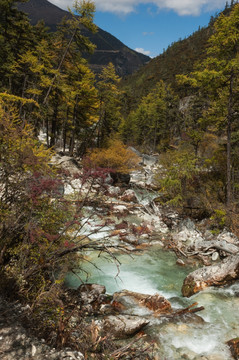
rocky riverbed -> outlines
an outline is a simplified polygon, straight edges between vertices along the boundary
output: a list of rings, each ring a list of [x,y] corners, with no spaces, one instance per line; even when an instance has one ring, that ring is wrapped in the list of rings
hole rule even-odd
[[[114,184],[106,183],[100,201],[90,201],[87,208],[85,225],[82,231],[89,241],[103,240],[104,244],[116,260],[116,269],[119,264],[116,259],[120,249],[129,255],[136,254],[138,260],[147,248],[158,246],[162,249],[172,251],[176,254],[174,272],[177,269],[191,267],[191,274],[185,273],[185,281],[183,287],[184,296],[191,296],[197,292],[210,286],[220,286],[237,281],[239,277],[238,265],[239,243],[238,238],[226,229],[215,235],[207,228],[206,223],[202,221],[198,222],[180,216],[169,208],[163,208],[152,200],[156,195],[151,188],[155,161],[146,158],[143,170],[133,173],[130,184]],[[152,358],[161,359],[161,352],[156,348],[166,341],[164,337],[155,339],[155,330],[166,334],[171,342],[170,334],[179,331],[185,334],[186,338],[190,339],[188,332],[195,331],[195,327],[203,327],[206,320],[200,316],[205,304],[193,304],[195,299],[189,303],[179,299],[175,300],[164,296],[156,290],[154,294],[145,292],[143,287],[135,287],[137,291],[127,290],[115,291],[109,295],[105,293],[111,291],[100,284],[79,286],[75,284],[73,289],[66,292],[68,297],[75,300],[76,305],[83,311],[88,314],[88,321],[92,326],[91,330],[97,346],[106,338],[113,338],[117,343],[119,350],[112,349],[112,358],[119,358],[120,354],[129,354],[130,346],[140,340],[140,348],[144,351],[151,351]],[[0,308],[1,323],[0,336],[1,352],[3,360],[24,359],[84,359],[81,352],[68,349],[58,351],[47,346],[44,341],[31,337],[23,325],[24,312],[28,310],[17,303],[10,304],[1,299]],[[210,348],[207,356],[197,355],[197,346],[191,346],[186,350],[177,345],[174,339],[175,349],[182,349],[178,353],[174,351],[172,359],[225,359],[225,354],[231,360],[230,347],[232,356],[237,360],[238,342],[235,337],[236,331],[229,331],[225,341],[229,342],[228,351],[224,346],[222,351],[224,358],[219,355],[220,351],[210,355]],[[81,181],[73,175],[81,171],[75,162],[67,157],[55,156],[54,163],[68,170],[69,174],[66,180],[65,195],[74,199],[74,195],[79,191],[88,192],[87,184],[83,189]],[[102,222],[102,215],[105,222],[100,231],[97,230]],[[71,323],[77,323],[78,319],[75,314]],[[97,183],[92,193],[99,191]],[[187,347],[187,342],[181,339],[182,343]],[[205,331],[209,331],[209,327],[205,325]],[[139,339],[132,336],[139,334]],[[94,216],[89,215],[93,210]],[[74,335],[77,339],[77,330]]]

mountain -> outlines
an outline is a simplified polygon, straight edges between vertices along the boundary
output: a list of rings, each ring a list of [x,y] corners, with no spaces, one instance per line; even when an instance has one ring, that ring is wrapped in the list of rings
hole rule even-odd
[[[213,31],[211,24],[208,27],[202,28],[195,32],[187,38],[175,42],[168,47],[166,51],[154,58],[142,68],[121,80],[121,87],[129,94],[133,94],[134,100],[136,104],[140,99],[151,91],[160,80],[162,80],[173,87],[177,92],[183,96],[187,96],[187,88],[178,85],[176,81],[176,74],[188,74],[194,70],[195,63],[205,58],[206,54],[207,42]]]
[[[98,32],[94,35],[84,28],[81,32],[85,35],[96,45],[95,53],[90,57],[89,62],[92,69],[96,72],[101,71],[102,67],[106,65],[110,62],[114,64],[117,73],[120,77],[131,74],[145,64],[151,59],[147,56],[137,52],[129,48],[114,36],[98,27]],[[50,28],[51,31],[55,31],[58,25],[64,17],[70,17],[69,12],[63,10],[46,0],[29,0],[27,3],[18,3],[18,9],[28,14],[32,24],[35,25],[40,20],[44,20],[46,26]]]
[[[187,85],[179,85],[176,80],[176,75],[181,74],[188,74],[195,69],[195,64],[201,62],[206,56],[206,52],[208,44],[208,40],[214,31],[213,25],[216,19],[222,14],[228,17],[234,5],[226,6],[224,10],[210,19],[208,26],[200,28],[188,37],[184,39],[181,39],[173,43],[161,54],[153,59],[137,71],[121,80],[121,87],[127,92],[132,103],[132,107],[135,107],[142,97],[146,95],[155,88],[156,84],[161,80],[168,84],[170,84],[179,96],[183,97],[191,94]]]

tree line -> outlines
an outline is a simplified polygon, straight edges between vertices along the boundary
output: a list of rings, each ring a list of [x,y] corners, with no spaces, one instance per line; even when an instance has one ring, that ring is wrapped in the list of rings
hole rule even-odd
[[[98,31],[93,21],[95,7],[94,3],[90,1],[75,2],[70,18],[63,20],[55,33],[49,33],[42,22],[32,27],[26,14],[17,10],[16,1],[8,0],[1,2],[0,7],[0,95],[3,100],[11,103],[18,107],[19,115],[22,120],[32,124],[37,135],[41,131],[46,132],[46,140],[48,147],[54,147],[57,143],[61,144],[64,152],[68,150],[71,156],[76,151],[81,156],[90,144],[100,146],[104,143],[105,139],[115,128],[119,121],[119,92],[116,87],[119,79],[112,64],[103,70],[99,77],[97,82],[83,55],[93,52],[95,46],[81,33],[82,26],[93,32]]]

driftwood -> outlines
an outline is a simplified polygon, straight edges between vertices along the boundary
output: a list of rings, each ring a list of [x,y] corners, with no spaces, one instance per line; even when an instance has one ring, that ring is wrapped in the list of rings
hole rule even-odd
[[[170,246],[177,256],[178,254],[179,253],[185,257],[186,258],[188,258],[189,254],[187,252],[187,254],[184,252],[171,241],[168,241],[169,246]]]
[[[220,250],[232,255],[237,255],[235,254],[239,253],[239,246],[229,243],[225,241],[213,240],[214,241],[206,242],[205,243],[205,249],[204,246],[200,252],[199,250],[192,253],[187,252],[187,256],[203,255],[207,256],[212,254],[213,252],[212,250],[209,254],[207,251],[211,249]]]
[[[117,359],[126,358],[127,355],[132,355],[132,352],[136,349],[132,349],[133,345],[134,345],[142,339],[145,335],[140,334],[137,338],[133,339],[130,343],[116,350],[110,355],[112,359]],[[141,353],[139,354],[146,353],[155,345],[151,344],[145,347],[141,346],[137,347],[138,352],[140,352]]]
[[[221,286],[232,283],[234,281],[239,279],[239,254],[237,255],[232,255],[228,257],[220,263],[210,266],[200,268],[189,274],[184,281],[182,288],[182,292],[183,296],[189,297],[203,289],[210,286]]]
[[[203,306],[198,307],[194,308],[199,304],[196,302],[192,304],[185,308],[175,311],[172,313],[166,316],[168,318],[172,318],[180,316],[186,314],[191,313],[195,313],[201,311],[205,309]]]

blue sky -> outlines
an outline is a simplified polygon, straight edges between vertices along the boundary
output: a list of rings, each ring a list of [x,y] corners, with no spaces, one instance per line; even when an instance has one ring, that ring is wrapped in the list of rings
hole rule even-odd
[[[98,26],[115,36],[129,47],[152,57],[157,56],[173,42],[188,36],[198,29],[199,26],[204,26],[208,24],[210,17],[221,10],[225,7],[225,0],[125,0],[95,0],[96,7],[95,22]],[[48,0],[58,6],[65,9],[72,6],[74,0]]]

